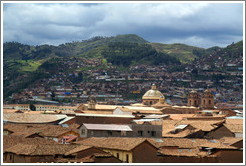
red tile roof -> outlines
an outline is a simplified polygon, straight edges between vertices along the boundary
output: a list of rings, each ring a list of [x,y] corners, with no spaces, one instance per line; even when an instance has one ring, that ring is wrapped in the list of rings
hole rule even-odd
[[[55,144],[51,145],[43,144],[26,144],[20,143],[18,144],[6,149],[5,152],[9,152],[14,153],[20,155],[29,155],[33,156],[42,155],[53,155],[57,154],[64,155],[66,152],[71,150],[79,146],[77,145],[73,145]]]
[[[90,146],[93,146],[105,149],[115,149],[127,151],[130,151],[145,141],[147,141],[147,139],[143,138],[129,138],[123,137],[125,138],[119,137],[90,137],[92,138],[88,138],[81,141],[75,142],[78,144]]]
[[[8,136],[3,136],[3,151],[4,151],[8,148],[14,146],[19,143],[28,144],[35,144],[33,145],[40,144],[49,144],[49,145],[53,144],[57,144],[58,143],[54,141],[49,139],[39,138],[40,137],[34,138],[27,138],[19,136],[18,136],[6,135]]]

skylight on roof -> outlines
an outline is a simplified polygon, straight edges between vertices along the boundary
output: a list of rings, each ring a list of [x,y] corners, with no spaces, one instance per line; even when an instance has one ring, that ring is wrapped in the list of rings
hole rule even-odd
[[[160,139],[156,139],[155,138],[156,142],[162,143],[164,141]]]
[[[178,129],[183,129],[187,127],[189,125],[180,125],[174,128]]]
[[[208,140],[213,143],[217,143],[217,141],[215,140]]]

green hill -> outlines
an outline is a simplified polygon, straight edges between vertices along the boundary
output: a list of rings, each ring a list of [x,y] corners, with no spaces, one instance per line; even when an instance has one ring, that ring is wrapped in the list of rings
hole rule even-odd
[[[49,71],[45,68],[47,60],[59,58],[74,57],[99,58],[111,63],[114,65],[126,68],[134,64],[163,65],[170,65],[175,66],[181,64],[188,64],[192,62],[196,59],[203,59],[206,63],[206,56],[212,54],[215,56],[221,56],[222,58],[234,58],[234,56],[241,56],[243,51],[243,41],[230,45],[225,48],[213,47],[206,49],[180,44],[171,44],[151,43],[136,35],[132,34],[127,35],[120,35],[113,37],[94,37],[88,40],[74,42],[62,44],[58,46],[47,45],[33,46],[23,44],[16,42],[8,42],[3,44],[3,83],[5,88],[4,93],[4,97],[11,95],[11,94],[27,87],[35,81],[49,77]],[[52,62],[52,66],[60,66],[57,61]]]
[[[189,46],[184,44],[174,43],[176,44],[171,44],[153,43],[148,43],[159,52],[165,53],[175,57],[179,59],[182,63],[187,63],[192,62],[196,57],[197,59],[197,55],[195,55],[193,51],[196,50],[202,51],[204,50],[205,52],[205,49],[192,46]]]

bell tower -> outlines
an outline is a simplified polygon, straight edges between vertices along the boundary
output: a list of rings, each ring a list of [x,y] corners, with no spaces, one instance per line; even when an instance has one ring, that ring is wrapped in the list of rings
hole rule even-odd
[[[196,92],[198,91],[193,90],[189,93],[188,97],[188,101],[187,106],[190,106],[199,107],[200,103],[200,97],[198,93]]]
[[[88,110],[95,110],[96,105],[96,101],[95,97],[91,96],[88,103]]]
[[[212,91],[210,89],[206,89],[203,94],[202,96],[201,103],[201,107],[204,109],[214,109],[214,97]]]

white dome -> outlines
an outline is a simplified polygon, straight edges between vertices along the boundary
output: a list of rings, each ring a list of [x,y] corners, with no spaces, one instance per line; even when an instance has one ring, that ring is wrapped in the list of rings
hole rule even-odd
[[[156,90],[156,87],[154,83],[152,86],[152,89],[147,91],[143,96],[142,99],[158,99],[163,98],[165,101],[165,97],[164,96],[160,91]]]

